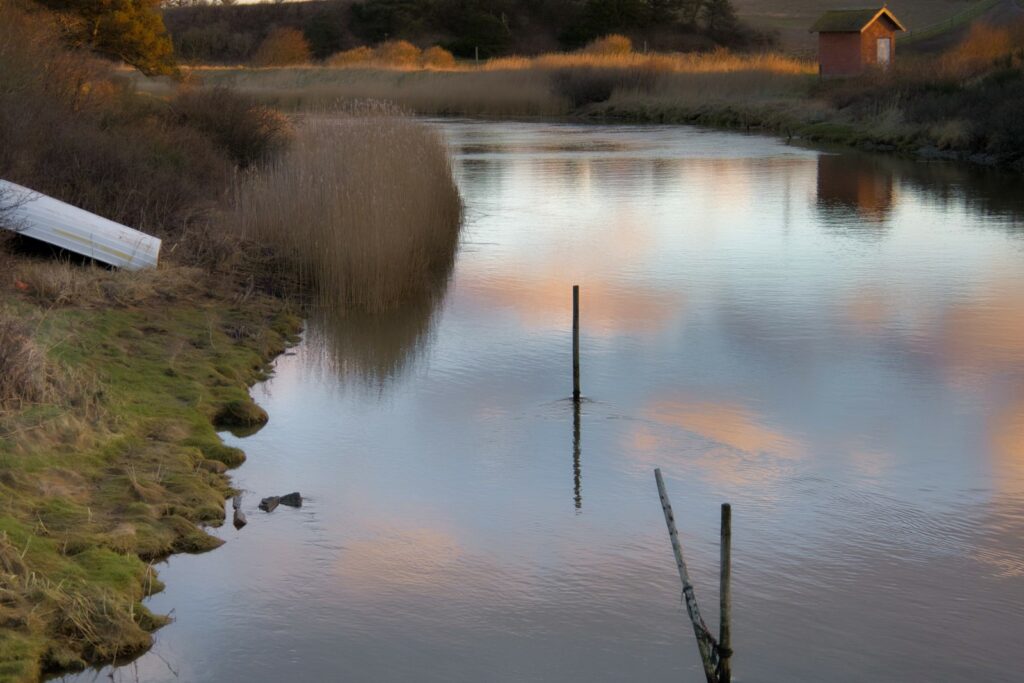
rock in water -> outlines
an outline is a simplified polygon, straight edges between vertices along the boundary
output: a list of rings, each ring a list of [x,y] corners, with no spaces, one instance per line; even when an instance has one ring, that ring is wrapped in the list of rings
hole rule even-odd
[[[293,492],[280,497],[279,502],[281,504],[293,507],[302,507],[302,495],[298,492]]]
[[[236,529],[240,529],[247,524],[247,520],[245,515],[240,508],[234,510],[233,524]]]
[[[281,501],[281,498],[277,496],[273,496],[266,498],[262,499],[259,505],[260,509],[266,512],[272,512],[278,506]]]
[[[241,507],[242,494],[237,494],[232,497],[233,510],[239,510]]]

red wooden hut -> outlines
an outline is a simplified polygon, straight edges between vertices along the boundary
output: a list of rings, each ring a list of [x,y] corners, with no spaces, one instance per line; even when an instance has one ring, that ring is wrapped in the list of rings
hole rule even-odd
[[[834,10],[825,12],[809,31],[819,33],[819,73],[824,77],[851,76],[860,74],[869,67],[887,68],[893,62],[895,49],[895,32],[907,30],[887,7],[869,9]]]

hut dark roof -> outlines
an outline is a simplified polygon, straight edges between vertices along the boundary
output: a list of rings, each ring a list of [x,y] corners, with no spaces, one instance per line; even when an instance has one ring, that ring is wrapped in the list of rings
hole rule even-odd
[[[899,30],[906,30],[896,17],[886,7],[878,8],[835,10],[826,11],[815,23],[811,28],[809,32],[861,32],[884,14]]]

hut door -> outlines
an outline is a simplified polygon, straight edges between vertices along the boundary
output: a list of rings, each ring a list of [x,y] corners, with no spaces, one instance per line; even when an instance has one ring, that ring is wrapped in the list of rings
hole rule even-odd
[[[889,66],[891,58],[891,38],[879,38],[877,41],[877,64],[883,68],[885,68]]]

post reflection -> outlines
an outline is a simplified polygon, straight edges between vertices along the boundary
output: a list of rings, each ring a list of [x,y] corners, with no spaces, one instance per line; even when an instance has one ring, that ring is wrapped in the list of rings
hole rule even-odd
[[[574,421],[573,430],[573,454],[574,506],[577,512],[580,512],[582,508],[582,497],[581,480],[582,476],[581,463],[581,403],[579,399],[573,400],[573,417]]]

